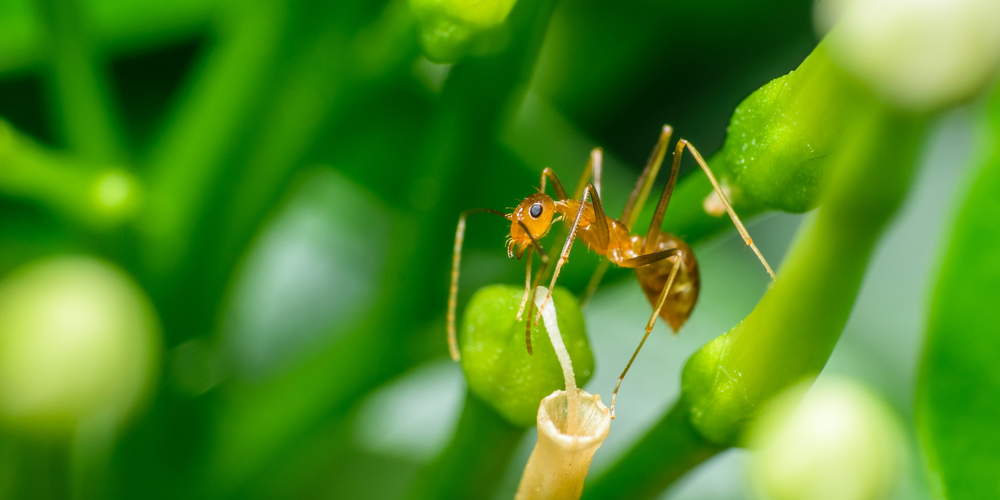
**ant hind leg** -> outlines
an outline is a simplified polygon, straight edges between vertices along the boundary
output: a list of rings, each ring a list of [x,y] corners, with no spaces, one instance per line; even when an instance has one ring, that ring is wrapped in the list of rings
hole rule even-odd
[[[686,146],[692,154],[699,165],[708,177],[719,199],[725,208],[744,241],[746,245],[750,246],[763,265],[773,281],[775,280],[774,272],[762,254],[753,242],[748,232],[733,209],[724,192],[708,165],[696,148],[687,141],[682,139],[678,142],[677,155],[682,152],[682,148]]]
[[[667,258],[673,258],[674,262],[667,280],[666,284],[661,292],[645,330],[643,337],[623,371],[619,377],[615,388],[612,395],[610,410],[611,410],[611,418],[615,419],[615,406],[617,393],[623,380],[651,332],[657,318],[666,301],[680,267],[682,259],[680,254],[674,249],[645,255],[630,260],[635,261],[647,256],[649,261],[633,267],[639,267]]]

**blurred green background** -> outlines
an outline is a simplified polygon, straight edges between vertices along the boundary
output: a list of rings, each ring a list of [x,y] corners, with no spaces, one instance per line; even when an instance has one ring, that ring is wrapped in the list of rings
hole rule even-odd
[[[707,154],[720,147],[734,107],[755,89],[795,68],[817,44],[809,0],[727,0],[521,1],[510,17],[519,30],[506,51],[450,65],[433,63],[421,55],[417,28],[406,2],[281,0],[3,0],[0,4],[0,116],[9,124],[0,135],[0,276],[47,257],[84,254],[115,263],[155,309],[149,390],[109,423],[5,425],[0,433],[0,498],[394,498],[406,496],[420,470],[440,453],[454,431],[466,389],[459,366],[447,360],[444,325],[453,233],[458,212],[475,206],[504,210],[534,190],[541,170],[550,165],[571,186],[594,145],[605,147],[604,202],[610,213],[618,213],[664,122]],[[973,159],[976,104],[951,112],[937,125],[909,199],[875,256],[845,333],[824,373],[846,374],[870,385],[905,422],[912,422],[912,398],[928,285],[965,167]],[[676,339],[659,323],[619,396],[618,417],[591,470],[606,468],[657,420],[678,393],[681,365],[694,350],[747,316],[768,285],[757,261],[732,232],[695,248],[702,268],[702,297],[690,322]],[[597,367],[586,391],[609,394],[650,310],[631,273],[612,272],[584,312]],[[522,282],[523,269],[503,254],[506,224],[486,218],[469,220],[459,307],[479,286]],[[746,452],[732,449],[710,461],[663,495],[673,499],[751,498],[744,471]],[[767,215],[753,220],[748,229],[772,265],[779,262],[803,216]],[[909,427],[910,460],[894,498],[930,498]],[[506,465],[494,498],[510,498],[535,439],[530,430]],[[559,281],[573,292],[582,290],[597,259],[579,248]],[[687,158],[681,175],[697,167]]]

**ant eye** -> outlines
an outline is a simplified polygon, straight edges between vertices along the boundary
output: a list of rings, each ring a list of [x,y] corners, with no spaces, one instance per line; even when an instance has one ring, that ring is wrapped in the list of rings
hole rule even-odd
[[[535,203],[529,208],[529,213],[532,218],[538,218],[542,213],[543,209],[541,203]]]

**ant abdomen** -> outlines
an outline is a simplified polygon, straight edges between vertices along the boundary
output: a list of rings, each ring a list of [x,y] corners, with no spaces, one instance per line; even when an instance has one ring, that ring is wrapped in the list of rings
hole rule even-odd
[[[693,310],[698,298],[700,287],[700,279],[697,261],[693,251],[686,243],[672,234],[662,232],[657,234],[648,252],[657,252],[676,249],[680,252],[676,257],[662,260],[635,269],[639,283],[649,302],[655,308],[674,265],[674,258],[679,258],[681,262],[671,290],[658,314],[664,319],[675,333],[684,325]]]

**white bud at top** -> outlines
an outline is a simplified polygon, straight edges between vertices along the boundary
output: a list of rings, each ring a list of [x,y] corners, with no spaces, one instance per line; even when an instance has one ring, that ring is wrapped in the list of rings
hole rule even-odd
[[[874,395],[858,384],[844,379],[825,379],[818,382],[802,397],[809,386],[808,382],[787,390],[772,403],[750,429],[750,446],[754,451],[751,476],[762,498],[773,500],[876,500],[886,498],[899,476],[899,471],[905,451],[901,428],[892,412]]]
[[[822,33],[831,30],[828,42],[831,55],[839,64],[872,88],[877,93],[891,103],[902,108],[917,111],[938,109],[971,98],[991,82],[1000,63],[1000,0],[818,0],[815,11],[817,27]]]

